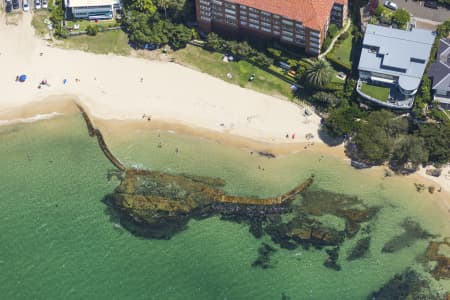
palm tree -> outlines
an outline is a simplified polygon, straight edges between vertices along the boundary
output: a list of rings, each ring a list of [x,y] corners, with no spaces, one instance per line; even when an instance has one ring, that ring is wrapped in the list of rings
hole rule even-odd
[[[327,85],[331,81],[333,74],[333,70],[330,64],[325,60],[316,60],[312,62],[310,67],[305,71],[304,75],[307,83],[314,87],[323,87]]]

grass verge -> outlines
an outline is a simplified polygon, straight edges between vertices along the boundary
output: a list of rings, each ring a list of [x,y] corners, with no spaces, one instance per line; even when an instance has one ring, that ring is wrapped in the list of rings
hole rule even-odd
[[[248,62],[243,60],[236,62],[222,62],[223,55],[216,52],[210,52],[199,47],[189,45],[185,48],[177,51],[173,53],[176,62],[193,68],[242,87],[249,88],[267,94],[275,96],[280,96],[292,99],[293,95],[290,88],[290,84],[286,82],[274,75]],[[252,81],[249,81],[249,77],[254,73],[256,78]],[[227,78],[228,73],[232,74],[232,78]]]
[[[82,35],[78,36],[72,36],[68,38],[63,40],[59,47],[67,49],[74,49],[101,54],[106,54],[111,53],[121,55],[130,55],[131,49],[128,43],[128,37],[123,31],[119,30],[114,30],[112,31],[100,32],[95,36]]]
[[[349,33],[346,39],[345,39],[339,44],[335,44],[334,48],[331,52],[327,54],[327,59],[341,66],[350,71],[352,68],[352,61],[351,56],[353,36],[351,33],[351,29],[350,28],[347,32]]]

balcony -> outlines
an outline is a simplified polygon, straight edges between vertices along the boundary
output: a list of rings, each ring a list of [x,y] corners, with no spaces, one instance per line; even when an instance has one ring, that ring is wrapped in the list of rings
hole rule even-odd
[[[364,81],[360,79],[357,84],[357,92],[361,97],[374,103],[381,106],[393,109],[408,109],[412,108],[414,101],[414,96],[408,96],[401,93],[396,83],[384,83],[369,81]]]

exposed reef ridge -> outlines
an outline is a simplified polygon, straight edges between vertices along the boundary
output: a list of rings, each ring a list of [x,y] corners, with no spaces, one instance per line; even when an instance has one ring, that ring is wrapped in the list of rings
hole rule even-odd
[[[293,199],[312,184],[313,180],[312,176],[289,192],[277,197],[263,199],[228,195],[217,186],[211,185],[211,181],[220,183],[220,181],[207,178],[168,174],[146,170],[129,169],[124,172],[120,185],[110,194],[105,197],[106,203],[112,206],[118,214],[122,225],[137,235],[155,238],[169,238],[185,227],[190,218],[205,218],[217,213],[251,216],[278,213],[286,208],[285,204]]]

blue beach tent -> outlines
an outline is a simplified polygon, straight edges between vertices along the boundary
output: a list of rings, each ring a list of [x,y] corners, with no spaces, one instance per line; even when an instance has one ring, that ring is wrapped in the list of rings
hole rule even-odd
[[[19,76],[19,81],[21,82],[25,82],[27,77],[25,74],[23,74]]]

